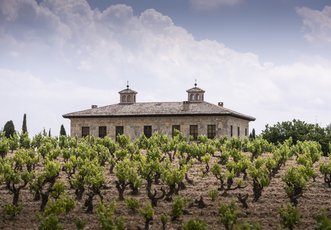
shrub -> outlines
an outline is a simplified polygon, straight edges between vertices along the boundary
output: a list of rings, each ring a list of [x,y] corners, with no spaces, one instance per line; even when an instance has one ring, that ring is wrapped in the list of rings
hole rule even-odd
[[[9,146],[8,142],[6,138],[4,138],[0,140],[0,156],[3,158],[6,156],[9,150]]]
[[[184,230],[207,230],[208,228],[208,226],[206,222],[202,220],[198,219],[192,219],[182,225]]]
[[[139,200],[129,197],[131,198],[126,198],[125,200],[125,204],[127,207],[128,208],[133,212],[136,212],[138,207],[140,206]]]
[[[45,215],[47,216],[41,215],[39,215],[37,219],[38,219],[39,225],[38,229],[41,230],[62,230],[63,228],[63,227],[58,218],[56,214],[52,214],[50,215]]]
[[[316,230],[331,230],[331,221],[328,217],[325,211],[323,210],[319,212],[315,217],[316,222],[315,229]]]
[[[219,222],[225,226],[226,230],[232,230],[234,229],[234,225],[236,224],[238,216],[237,208],[234,202],[233,201],[229,204],[220,204],[219,211]]]
[[[117,220],[114,216],[114,214],[116,207],[116,203],[114,202],[110,203],[108,207],[106,206],[101,202],[98,207],[97,210],[97,216],[101,225],[101,229],[106,230],[113,229],[120,230],[124,230],[124,221],[122,217],[118,219]]]
[[[162,229],[165,230],[166,229],[166,225],[168,220],[168,218],[167,214],[163,213],[162,213],[160,217],[160,218],[162,225]]]
[[[243,222],[245,223],[237,224],[235,227],[236,230],[260,230],[262,229],[260,225],[256,223],[251,223]]]
[[[186,200],[182,197],[175,197],[172,203],[171,215],[172,219],[172,220],[176,220],[177,219],[183,215],[183,211],[185,207],[186,204]]]
[[[150,223],[153,219],[154,214],[154,210],[151,204],[152,203],[148,203],[147,205],[139,210],[140,215],[144,218],[145,222],[145,230],[148,230],[149,229],[149,225]]]
[[[320,166],[320,171],[324,176],[324,181],[328,186],[330,189],[331,185],[331,160],[328,160],[330,161],[326,163],[322,163]]]
[[[287,204],[287,206],[281,208],[279,212],[282,226],[291,230],[295,228],[293,227],[299,223],[299,212],[297,208],[291,204]]]
[[[210,197],[212,201],[215,201],[218,196],[218,192],[219,193],[217,189],[213,189],[208,192],[208,196]]]
[[[87,221],[78,217],[79,218],[77,218],[74,220],[76,228],[78,229],[76,230],[83,230],[85,228]]]
[[[285,191],[290,199],[291,203],[295,205],[295,207],[298,203],[298,200],[302,195],[307,182],[306,167],[304,166],[300,166],[296,167],[292,167],[288,169],[282,179],[285,183]]]
[[[21,213],[22,209],[22,205],[16,205],[10,204],[6,204],[5,206],[4,204],[3,210],[4,208],[4,213],[8,216],[9,216],[10,219],[14,219],[15,217]]]

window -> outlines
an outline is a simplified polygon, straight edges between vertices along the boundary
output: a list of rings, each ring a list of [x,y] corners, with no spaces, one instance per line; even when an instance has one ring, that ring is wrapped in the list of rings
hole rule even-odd
[[[86,137],[86,136],[90,135],[90,127],[84,127],[86,126],[82,127],[82,137]]]
[[[199,94],[196,94],[195,96],[195,100],[198,101],[199,101]]]
[[[239,138],[240,135],[240,127],[237,127],[237,132]]]
[[[99,126],[99,137],[102,138],[106,136],[107,134],[107,127],[105,126]]]
[[[207,136],[210,140],[211,139],[215,138],[216,134],[216,125],[208,125],[207,128]]]
[[[144,126],[144,135],[148,138],[150,138],[152,135],[152,126]]]
[[[231,124],[230,129],[230,137],[234,136],[233,135],[233,126]]]
[[[122,98],[122,102],[126,102],[126,95],[123,95]]]
[[[115,131],[115,137],[119,136],[117,135],[122,135],[124,132],[124,127],[122,126],[116,126]]]
[[[248,130],[249,129],[245,128],[245,136],[248,136]]]
[[[175,135],[175,130],[181,131],[180,130],[180,125],[172,125],[172,137],[176,136]]]
[[[128,95],[127,98],[127,102],[131,102],[131,95]]]
[[[194,101],[194,94],[191,94],[190,97],[190,101]]]
[[[190,125],[190,136],[192,136],[194,140],[197,140],[198,134],[198,125]]]

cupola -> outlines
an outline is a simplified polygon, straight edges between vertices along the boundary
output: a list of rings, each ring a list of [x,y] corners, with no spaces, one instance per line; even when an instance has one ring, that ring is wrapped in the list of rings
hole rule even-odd
[[[199,103],[204,101],[204,95],[205,91],[201,89],[198,86],[197,88],[197,84],[195,81],[194,87],[186,91],[188,94],[188,101],[191,102]]]
[[[127,88],[119,92],[120,96],[120,104],[131,104],[136,103],[136,96],[137,92],[129,88],[129,82],[127,82],[127,86],[126,86]]]

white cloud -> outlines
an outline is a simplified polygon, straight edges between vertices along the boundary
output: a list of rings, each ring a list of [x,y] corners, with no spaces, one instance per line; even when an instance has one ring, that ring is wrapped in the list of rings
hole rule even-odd
[[[94,10],[84,1],[70,1],[68,5],[66,0],[48,1],[37,4],[33,1],[5,0],[0,3],[11,11],[0,14],[0,98],[8,98],[3,105],[6,109],[0,112],[0,126],[10,119],[15,119],[18,130],[23,114],[27,113],[34,133],[41,131],[42,127],[51,127],[56,135],[61,123],[65,122],[67,129],[69,122],[60,116],[65,113],[87,108],[92,104],[105,105],[119,102],[117,92],[124,88],[128,79],[132,88],[138,91],[138,101],[180,101],[186,99],[186,89],[192,86],[196,77],[200,87],[206,90],[206,100],[211,102],[224,101],[226,107],[258,117],[252,125],[259,130],[263,129],[265,124],[296,118],[314,122],[316,116],[326,125],[329,121],[331,106],[331,95],[328,91],[331,87],[331,61],[315,57],[299,60],[294,64],[282,66],[269,63],[261,63],[257,54],[238,52],[216,41],[206,40],[197,41],[185,28],[176,26],[171,18],[153,9],[147,10],[135,16],[131,7],[126,5],[113,5],[102,11]],[[44,20],[41,25],[38,20]]]
[[[68,128],[69,122],[60,117],[65,113],[70,112],[70,109],[79,110],[86,109],[86,107],[96,103],[95,98],[104,98],[103,103],[110,102],[106,99],[117,93],[111,90],[98,90],[82,86],[69,80],[65,80],[55,79],[49,82],[37,77],[30,73],[5,69],[0,69],[0,98],[4,99],[2,110],[0,114],[1,126],[8,120],[13,120],[17,130],[20,130],[23,114],[26,113],[28,117],[29,132],[33,134],[40,132],[44,128],[48,129],[52,128],[54,135],[58,135],[60,127],[64,122]]]
[[[331,6],[325,6],[321,11],[317,10],[315,10],[305,7],[300,7],[296,9],[296,12],[301,16],[303,20],[303,24],[306,31],[305,36],[306,39],[310,42],[318,43],[322,42],[323,43],[327,43],[331,44]]]
[[[239,4],[242,1],[240,0],[190,0],[190,3],[192,7],[198,10],[213,10],[223,6],[231,6]]]

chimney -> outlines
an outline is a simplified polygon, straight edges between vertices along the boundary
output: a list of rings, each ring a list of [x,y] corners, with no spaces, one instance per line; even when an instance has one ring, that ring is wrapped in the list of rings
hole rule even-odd
[[[189,110],[189,106],[190,102],[188,101],[183,101],[183,111],[188,111]]]
[[[93,109],[98,108],[98,106],[96,105],[91,105],[92,110]]]
[[[218,102],[218,106],[223,107],[224,105],[224,103],[222,102]]]

